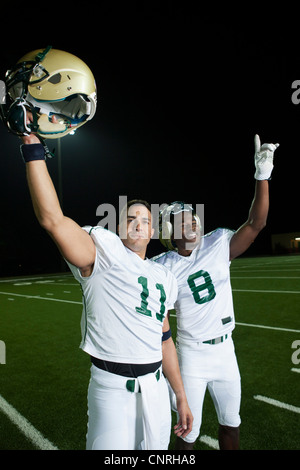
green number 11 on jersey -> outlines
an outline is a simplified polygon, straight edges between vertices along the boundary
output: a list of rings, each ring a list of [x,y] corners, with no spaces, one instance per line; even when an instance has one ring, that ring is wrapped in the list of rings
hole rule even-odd
[[[142,288],[141,297],[141,306],[135,308],[138,313],[148,316],[152,316],[152,311],[147,308],[148,306],[148,301],[147,301],[149,294],[148,285],[148,281],[146,277],[140,276],[138,279],[138,283],[141,284]],[[164,288],[162,284],[157,283],[156,286],[156,290],[157,288],[160,292],[161,296],[160,297],[160,313],[156,313],[156,317],[159,321],[163,322],[164,315],[165,311],[165,306],[166,296]]]

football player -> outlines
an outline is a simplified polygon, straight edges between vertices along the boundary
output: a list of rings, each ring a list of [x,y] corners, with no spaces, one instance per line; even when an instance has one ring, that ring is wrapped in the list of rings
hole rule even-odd
[[[120,220],[121,237],[99,227],[87,227],[83,229],[63,214],[44,159],[50,154],[43,138],[60,138],[81,126],[94,117],[97,101],[95,80],[89,67],[80,59],[72,54],[49,47],[43,50],[32,51],[21,58],[14,67],[7,72],[4,90],[7,100],[0,100],[0,117],[12,133],[22,137],[23,143],[21,152],[26,165],[27,179],[36,216],[41,225],[51,236],[70,267],[75,278],[80,282],[83,294],[82,335],[81,348],[91,356],[92,365],[88,397],[89,416],[87,442],[87,449],[167,449],[170,435],[171,416],[167,388],[162,369],[176,391],[180,417],[175,429],[176,434],[184,436],[191,431],[192,418],[181,380],[176,352],[170,333],[167,312],[174,302],[177,290],[177,282],[173,275],[164,268],[145,258],[147,246],[153,234],[151,214],[147,203],[141,200],[129,202]]]
[[[265,144],[261,146],[259,136],[255,135],[255,192],[248,219],[237,231],[219,228],[203,236],[201,232],[201,221],[191,206],[179,201],[165,207],[161,214],[160,227],[160,240],[170,251],[155,258],[156,262],[168,268],[175,276],[178,282],[178,297],[175,305],[177,318],[177,349],[180,368],[188,400],[194,419],[192,432],[185,436],[177,436],[176,449],[189,450],[193,448],[200,431],[204,396],[207,388],[215,405],[219,423],[219,449],[239,449],[240,404],[241,394],[240,375],[231,334],[235,324],[232,294],[230,279],[230,264],[232,260],[246,251],[266,224],[269,206],[269,180],[272,172],[274,152],[279,144]]]
[[[180,418],[175,426],[175,433],[184,437],[190,432],[193,420],[186,398],[180,373],[175,346],[171,337],[167,313],[174,303],[177,295],[177,282],[173,274],[163,267],[145,257],[147,246],[153,234],[150,208],[146,202],[140,200],[129,202],[119,221],[125,235],[122,239],[117,235],[99,226],[82,228],[74,221],[63,214],[45,160],[45,149],[36,135],[31,134],[22,137],[21,151],[26,165],[27,179],[35,213],[40,224],[50,235],[68,264],[75,278],[80,282],[83,294],[82,333],[81,347],[91,358],[91,377],[88,394],[88,416],[87,449],[168,449],[171,428],[171,417],[168,390],[162,369],[175,390]],[[31,119],[29,112],[27,119]]]

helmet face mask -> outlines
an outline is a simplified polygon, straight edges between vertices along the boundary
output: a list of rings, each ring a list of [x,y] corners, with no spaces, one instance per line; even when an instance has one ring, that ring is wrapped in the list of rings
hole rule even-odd
[[[180,234],[176,234],[176,228],[174,234],[174,217],[185,212],[192,214],[193,218],[196,222],[199,232],[201,232],[201,222],[199,217],[196,213],[192,206],[181,201],[175,201],[169,205],[164,207],[160,213],[159,222],[159,238],[162,244],[169,250],[177,250],[176,242],[174,240],[174,235],[182,235],[182,231]]]
[[[20,59],[16,66],[6,73],[6,84],[7,94],[11,101],[10,109],[16,101],[24,100],[33,115],[37,124],[30,129],[40,137],[54,139],[62,137],[75,130],[93,118],[96,111],[97,102],[96,85],[92,72],[82,60],[70,53],[54,49],[50,46],[44,50],[36,50],[29,53]],[[22,135],[29,134],[23,132],[23,125],[17,130],[17,123],[13,126],[9,125],[10,114],[8,109],[7,115],[8,126],[12,132]],[[54,121],[51,116],[57,117]]]

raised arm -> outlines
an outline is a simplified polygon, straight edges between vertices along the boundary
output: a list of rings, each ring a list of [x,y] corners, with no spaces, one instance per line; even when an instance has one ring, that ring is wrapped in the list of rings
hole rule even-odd
[[[254,197],[250,209],[248,219],[236,232],[233,236],[230,243],[230,261],[245,252],[254,241],[259,233],[266,225],[269,208],[269,181],[273,167],[273,159],[274,153],[279,144],[264,144],[261,146],[259,137],[257,134],[255,137],[255,158],[254,156],[256,170],[255,175],[256,180]]]
[[[43,148],[38,138],[32,134],[23,138],[24,145],[23,150],[27,155],[26,170],[28,184],[35,214],[40,224],[50,235],[67,261],[81,269],[83,276],[88,276],[91,272],[95,257],[95,246],[90,236],[74,221],[63,214],[59,202],[53,183],[47,169],[46,163],[44,159],[30,160],[34,152],[36,156],[42,157]]]

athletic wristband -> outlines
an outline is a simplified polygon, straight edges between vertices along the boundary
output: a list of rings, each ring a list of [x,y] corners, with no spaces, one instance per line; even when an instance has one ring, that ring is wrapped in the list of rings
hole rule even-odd
[[[172,335],[171,328],[170,329],[162,334],[162,341],[165,341],[169,339]]]
[[[44,146],[40,143],[36,143],[34,144],[22,144],[20,148],[21,154],[25,163],[32,161],[39,160],[45,160],[45,150]]]

